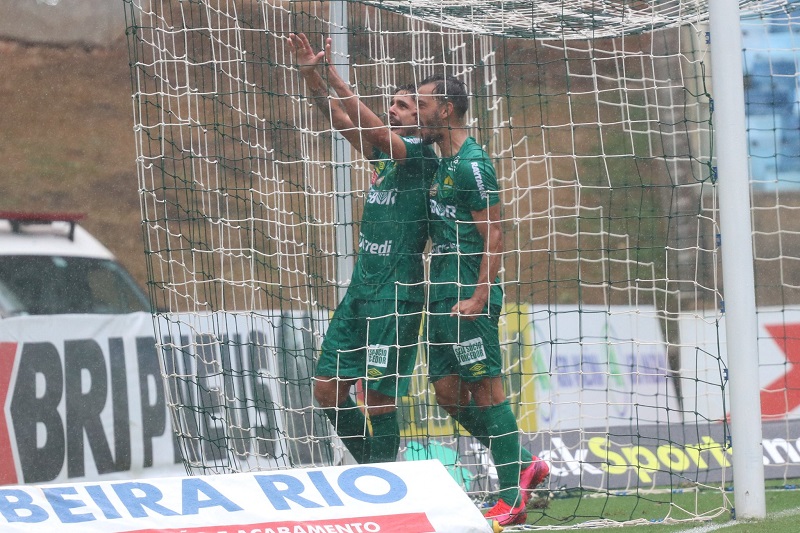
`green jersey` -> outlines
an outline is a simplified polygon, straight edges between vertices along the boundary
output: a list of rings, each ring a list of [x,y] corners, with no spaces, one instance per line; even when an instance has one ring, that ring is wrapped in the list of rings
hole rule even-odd
[[[354,298],[365,299],[397,300],[417,302],[424,302],[424,272],[422,256],[428,237],[427,195],[438,161],[435,152],[416,137],[403,137],[407,153],[405,161],[396,161],[376,150],[372,162],[374,169],[370,186],[365,201],[359,235],[359,251],[348,293]]]
[[[429,300],[433,302],[449,299],[467,300],[473,294],[478,279],[485,246],[483,238],[472,222],[472,212],[484,210],[500,201],[495,170],[487,154],[473,138],[469,136],[455,156],[441,159],[430,193],[430,231],[432,242],[431,255]],[[502,291],[497,278],[491,287],[489,305],[502,305]]]

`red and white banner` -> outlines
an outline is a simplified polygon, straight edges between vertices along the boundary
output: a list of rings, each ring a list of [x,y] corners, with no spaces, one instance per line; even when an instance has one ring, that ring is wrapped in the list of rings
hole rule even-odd
[[[757,313],[758,331],[758,354],[751,354],[759,359],[759,377],[762,416],[763,420],[800,419],[800,311],[781,308],[760,308]],[[728,366],[726,321],[715,316],[699,317],[685,315],[680,318],[681,374],[683,384],[684,409],[700,413],[712,420],[724,420],[729,414],[726,410],[730,403],[724,403],[720,391],[727,381]],[[731,394],[730,387],[725,387],[726,394]]]
[[[0,321],[0,485],[90,479],[114,479],[147,476],[185,474],[174,439],[153,334],[152,316],[144,313],[125,315],[76,315],[8,318]]]
[[[59,485],[0,487],[0,530],[29,533],[47,532],[104,533],[271,533],[491,533],[492,529],[480,512],[437,460],[413,462],[287,470],[253,473]]]

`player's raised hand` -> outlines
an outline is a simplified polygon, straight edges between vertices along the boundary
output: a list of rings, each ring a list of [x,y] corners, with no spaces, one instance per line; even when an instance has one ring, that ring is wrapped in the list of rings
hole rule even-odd
[[[324,54],[327,65],[329,81],[337,92],[341,91],[341,88],[346,86],[346,84],[341,78],[337,70],[336,65],[333,60],[332,42],[332,38],[328,37],[326,40]],[[341,93],[340,96],[344,96]]]
[[[296,34],[293,33],[288,35],[288,41],[289,47],[295,55],[298,67],[301,74],[305,76],[313,72],[318,67],[325,56],[326,52],[323,50],[315,53],[306,35],[302,33]]]

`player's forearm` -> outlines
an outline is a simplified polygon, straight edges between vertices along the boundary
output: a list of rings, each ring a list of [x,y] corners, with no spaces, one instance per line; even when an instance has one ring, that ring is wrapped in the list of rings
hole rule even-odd
[[[362,133],[371,144],[382,146],[385,139],[390,133],[387,127],[376,114],[367,106],[360,99],[352,90],[348,84],[341,78],[334,68],[330,67],[328,79],[331,87],[339,97],[347,113],[355,126],[363,129]]]
[[[488,302],[491,285],[497,277],[499,273],[501,265],[501,256],[503,249],[502,232],[499,226],[491,223],[485,241],[485,249],[481,261],[477,283],[472,297],[484,302]]]
[[[311,101],[322,112],[324,116],[330,120],[333,127],[343,133],[351,142],[353,142],[346,133],[353,129],[353,124],[345,110],[340,103],[330,93],[328,85],[318,72],[314,72],[304,76]]]
[[[311,73],[303,75],[307,89],[310,93],[309,97],[314,105],[327,114],[330,112],[330,98],[328,86],[318,72],[315,71]]]
[[[495,256],[484,255],[484,259],[482,261],[479,279],[475,287],[472,298],[480,301],[485,304],[489,299],[491,285],[496,278],[499,272],[500,262],[499,255]],[[491,302],[499,304],[501,302]]]

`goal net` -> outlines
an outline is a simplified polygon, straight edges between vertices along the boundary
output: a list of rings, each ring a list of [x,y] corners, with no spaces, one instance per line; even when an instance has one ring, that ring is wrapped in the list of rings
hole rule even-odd
[[[524,447],[551,464],[551,474],[530,527],[556,527],[581,522],[706,519],[727,511],[731,450],[727,431],[724,295],[720,274],[716,163],[712,138],[714,114],[707,1],[589,1],[387,0],[335,2],[259,0],[125,0],[142,225],[161,364],[174,428],[189,473],[218,473],[345,463],[352,460],[313,400],[314,363],[332,313],[349,283],[372,166],[340,138],[311,100],[287,43],[288,33],[305,32],[315,50],[334,37],[334,59],[364,103],[386,119],[393,90],[433,74],[451,74],[464,81],[472,97],[467,126],[496,166],[503,207],[504,249],[501,274],[505,300],[500,322],[506,391],[519,422]],[[797,181],[778,170],[798,167],[796,54],[792,68],[766,59],[748,73],[750,128],[778,140],[752,154],[757,291],[764,313],[786,332],[798,304]],[[488,452],[438,408],[428,379],[426,352],[421,347],[409,394],[398,399],[403,439],[398,460],[438,458],[478,504],[496,497],[497,477]],[[791,478],[800,457],[791,443],[793,399],[800,387],[787,381],[767,389],[779,420],[775,456],[785,459],[778,477]],[[791,1],[741,1],[742,14],[756,29],[771,25],[799,34]],[[766,111],[776,92],[766,86],[783,79],[788,101],[783,111]],[[771,370],[775,377],[791,369],[786,357]]]

